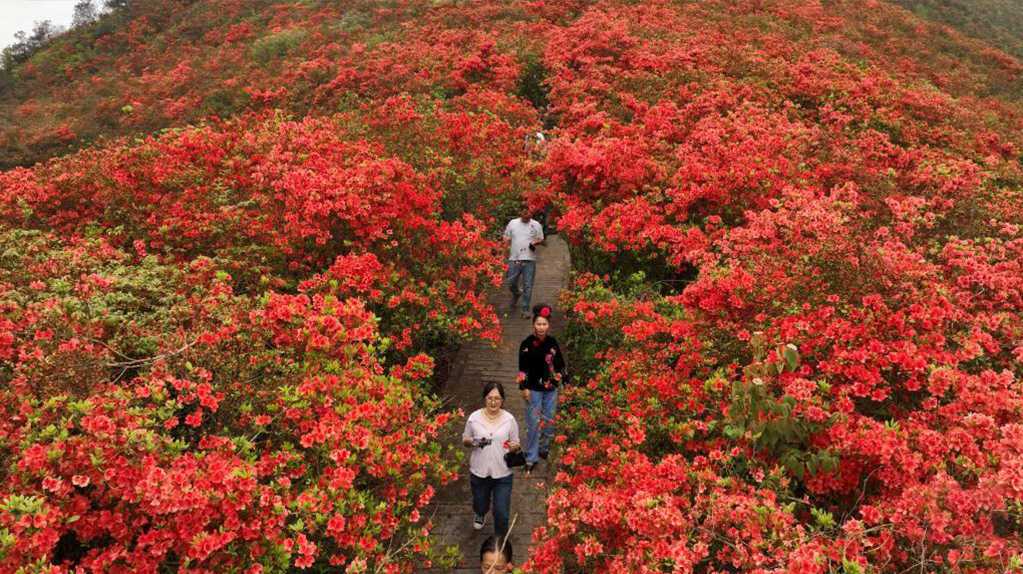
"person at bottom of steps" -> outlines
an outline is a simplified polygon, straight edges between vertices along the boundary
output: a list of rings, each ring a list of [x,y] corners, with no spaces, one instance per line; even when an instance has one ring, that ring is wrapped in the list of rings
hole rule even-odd
[[[513,571],[514,567],[512,563],[513,557],[513,550],[511,542],[502,538],[491,536],[484,540],[480,549],[481,574],[499,574]]]
[[[565,377],[566,365],[558,343],[549,333],[549,321],[552,311],[551,306],[540,304],[533,308],[533,333],[523,340],[519,349],[519,364],[518,383],[526,404],[527,439],[526,444],[526,471],[530,473],[541,457],[546,459],[554,432],[554,420],[558,397],[558,387]]]
[[[484,407],[473,412],[468,418],[462,439],[465,446],[472,448],[470,459],[470,484],[472,492],[474,517],[473,527],[478,530],[483,528],[486,516],[493,504],[495,534],[503,539],[508,532],[513,474],[505,462],[503,454],[520,449],[518,424],[513,415],[502,408],[505,400],[505,391],[500,383],[488,382],[483,388]]]

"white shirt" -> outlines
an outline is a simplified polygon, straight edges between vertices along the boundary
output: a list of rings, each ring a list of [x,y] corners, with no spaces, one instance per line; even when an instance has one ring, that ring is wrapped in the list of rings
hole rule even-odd
[[[544,238],[542,227],[538,221],[532,219],[527,223],[523,222],[521,218],[518,217],[509,221],[504,232],[504,239],[511,239],[509,257],[509,261],[521,261],[525,260],[532,261],[536,260],[535,252],[529,249],[530,243],[534,241],[542,241]]]
[[[508,450],[503,446],[506,441],[519,443],[519,432],[517,423],[513,415],[503,409],[496,422],[490,423],[487,419],[483,409],[477,409],[468,418],[462,440],[473,440],[481,438],[489,438],[492,442],[483,448],[473,447],[470,456],[470,472],[474,475],[481,478],[503,478],[513,473],[507,466],[503,457]]]

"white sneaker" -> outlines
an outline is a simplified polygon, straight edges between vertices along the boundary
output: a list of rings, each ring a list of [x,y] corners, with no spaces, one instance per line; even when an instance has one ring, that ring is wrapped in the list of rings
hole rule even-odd
[[[485,515],[481,516],[482,515],[474,515],[473,526],[474,530],[482,530],[485,524],[485,519],[486,519]]]

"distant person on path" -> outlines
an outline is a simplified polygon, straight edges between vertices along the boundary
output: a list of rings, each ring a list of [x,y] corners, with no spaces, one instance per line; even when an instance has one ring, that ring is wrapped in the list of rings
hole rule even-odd
[[[517,422],[512,414],[502,408],[505,400],[505,391],[500,383],[488,382],[483,388],[484,407],[473,412],[468,418],[462,439],[465,446],[472,448],[470,459],[470,482],[474,515],[473,528],[480,531],[484,526],[486,517],[493,504],[495,534],[502,539],[507,535],[509,522],[513,474],[505,462],[504,453],[518,450],[520,446],[519,430]]]
[[[543,163],[548,151],[548,145],[549,141],[543,132],[537,131],[525,135],[525,152],[529,161],[532,166],[531,171],[538,170]],[[534,219],[538,220],[545,235],[552,235],[550,231],[552,227],[550,220],[550,215],[554,205],[548,202],[544,208],[534,213]],[[539,177],[539,172],[536,173],[537,177]]]
[[[513,556],[513,550],[511,542],[497,537],[491,536],[484,540],[480,549],[481,574],[497,574],[501,573],[512,572],[514,568],[512,564]]]
[[[509,258],[505,281],[512,294],[511,308],[514,312],[517,303],[521,304],[521,318],[530,318],[529,310],[536,267],[535,246],[544,241],[544,234],[541,224],[534,220],[528,206],[523,205],[520,216],[508,222],[503,235],[505,240],[509,242]],[[517,286],[521,277],[522,289]]]
[[[548,139],[542,131],[537,131],[526,135],[525,140],[524,147],[528,158],[535,161],[541,160],[546,156]]]
[[[533,308],[533,333],[524,339],[520,345],[518,383],[527,406],[526,413],[527,437],[525,450],[526,458],[526,471],[530,473],[541,458],[547,458],[554,429],[553,422],[557,405],[558,387],[565,377],[566,365],[562,352],[555,338],[549,334],[551,309],[548,305],[540,304]]]

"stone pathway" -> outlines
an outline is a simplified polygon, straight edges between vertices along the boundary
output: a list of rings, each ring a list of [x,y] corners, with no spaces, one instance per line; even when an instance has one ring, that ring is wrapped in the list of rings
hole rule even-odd
[[[502,316],[503,337],[496,349],[479,340],[465,345],[459,352],[443,394],[451,408],[460,407],[467,414],[482,406],[482,386],[489,381],[497,381],[503,384],[508,395],[505,406],[517,419],[523,444],[526,436],[525,419],[525,403],[518,391],[516,382],[518,345],[531,331],[531,322],[509,311],[510,293],[503,289],[492,293],[491,302]],[[460,478],[439,491],[428,512],[433,513],[433,537],[440,546],[457,546],[461,551],[463,560],[453,569],[420,569],[425,573],[452,572],[458,574],[479,572],[478,551],[483,540],[493,533],[493,516],[488,514],[486,525],[482,531],[472,529],[471,493],[468,478],[468,455]],[[511,515],[515,521],[510,536],[514,551],[514,563],[521,566],[526,560],[533,530],[545,521],[545,500],[547,484],[554,473],[546,462],[542,461],[528,478],[520,468],[515,471],[511,510]],[[563,314],[556,305],[558,293],[567,285],[570,263],[568,246],[559,235],[548,237],[546,246],[538,248],[538,263],[531,304],[548,303],[555,308],[551,332],[557,336],[563,324]],[[464,420],[458,426],[456,436],[450,437],[452,444],[459,443]]]

